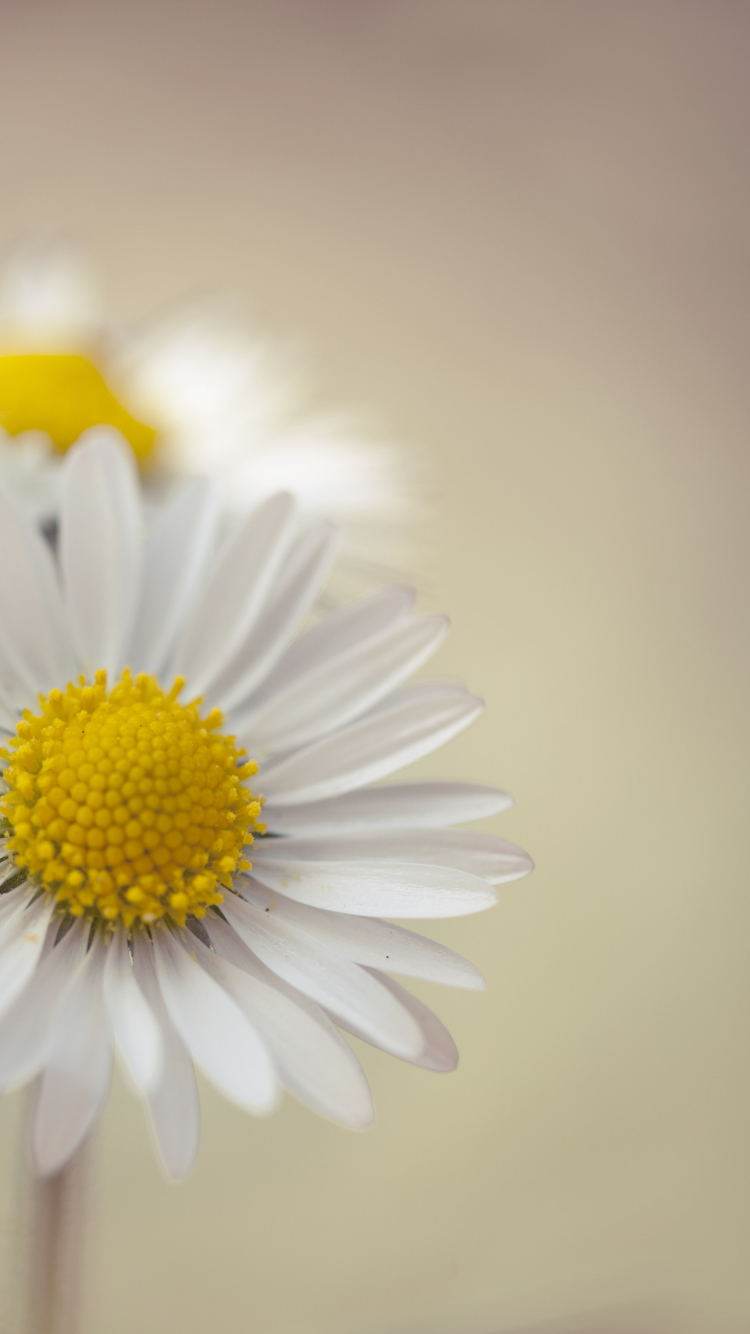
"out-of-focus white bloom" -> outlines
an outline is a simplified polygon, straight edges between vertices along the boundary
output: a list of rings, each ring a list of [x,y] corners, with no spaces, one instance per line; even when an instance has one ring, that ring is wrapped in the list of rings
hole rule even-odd
[[[501,791],[463,782],[378,782],[454,737],[480,714],[482,703],[453,682],[405,682],[443,640],[445,617],[413,614],[411,592],[398,584],[363,596],[293,637],[327,577],[336,534],[324,521],[304,519],[288,492],[263,501],[227,536],[217,536],[217,504],[210,483],[189,482],[145,532],[133,455],[113,433],[96,429],[64,457],[56,554],[3,486],[0,490],[0,726],[6,744],[0,849],[0,1088],[39,1076],[31,1128],[33,1159],[40,1173],[59,1170],[87,1137],[106,1100],[115,1048],[144,1097],[167,1172],[185,1174],[196,1153],[199,1121],[193,1062],[234,1102],[259,1115],[273,1108],[279,1086],[342,1125],[363,1129],[373,1117],[367,1081],[339,1027],[402,1059],[438,1072],[455,1067],[456,1047],[438,1019],[388,975],[394,973],[470,988],[484,986],[476,969],[451,951],[380,917],[437,918],[469,914],[492,906],[495,885],[525,875],[532,865],[525,852],[495,836],[449,827],[502,810],[510,801]]]
[[[139,331],[126,331],[107,322],[85,254],[69,243],[28,241],[13,250],[0,274],[0,471],[42,518],[56,510],[61,455],[84,430],[99,423],[113,426],[128,440],[142,464],[145,481],[161,494],[181,475],[212,476],[227,514],[239,515],[281,487],[292,492],[305,515],[333,520],[342,532],[342,556],[350,575],[358,579],[412,563],[420,542],[413,540],[424,514],[423,488],[412,458],[394,446],[368,439],[353,420],[305,411],[305,378],[224,302],[189,303]],[[33,455],[33,467],[14,461],[14,453]]]

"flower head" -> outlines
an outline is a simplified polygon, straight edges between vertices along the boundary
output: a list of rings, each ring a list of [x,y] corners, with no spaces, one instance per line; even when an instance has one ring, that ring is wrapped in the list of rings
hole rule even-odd
[[[410,564],[415,552],[414,533],[425,510],[415,464],[391,446],[368,439],[351,419],[304,411],[304,387],[289,358],[260,338],[245,320],[221,301],[186,303],[139,331],[126,331],[106,322],[85,255],[69,243],[29,241],[15,248],[0,273],[0,473],[43,519],[52,515],[58,507],[61,456],[89,427],[111,425],[128,441],[151,488],[162,493],[186,476],[212,476],[225,512],[239,516],[281,488],[292,492],[304,514],[334,520],[342,532],[342,555],[351,582],[382,568]]]
[[[216,732],[223,718],[217,709],[202,720],[196,702],[181,706],[177,698],[184,683],[179,677],[166,696],[153,676],[141,675],[134,682],[128,669],[109,693],[106,671],[98,671],[90,687],[82,675],[78,684],[40,696],[40,714],[26,711],[8,750],[0,753],[13,762],[4,772],[7,792],[0,808],[11,834],[4,847],[15,863],[75,918],[90,911],[94,917],[131,927],[156,922],[166,913],[174,923],[184,927],[187,916],[204,917],[207,907],[222,903],[221,885],[231,889],[231,873],[251,868],[242,855],[261,810],[244,781],[258,769],[254,762],[241,764],[233,737]]]
[[[6,736],[0,855],[0,1088],[39,1075],[31,1127],[33,1160],[41,1173],[59,1169],[84,1141],[106,1100],[114,1050],[118,1050],[146,1102],[163,1161],[172,1177],[185,1174],[197,1149],[198,1115],[193,1061],[232,1100],[256,1114],[271,1110],[280,1085],[339,1124],[363,1128],[373,1116],[366,1079],[340,1028],[407,1060],[437,1071],[454,1067],[456,1050],[441,1023],[389,976],[391,972],[473,988],[483,985],[477,970],[450,951],[381,918],[441,917],[476,912],[494,903],[493,884],[527,874],[528,856],[497,837],[449,828],[504,808],[509,799],[493,789],[465,783],[378,782],[446,741],[477,717],[482,704],[460,686],[438,682],[404,683],[444,638],[444,617],[413,614],[410,590],[397,585],[363,596],[298,632],[328,575],[336,536],[325,522],[305,520],[287,493],[266,500],[226,535],[211,485],[193,481],[146,524],[133,456],[115,433],[96,429],[65,455],[55,553],[7,490],[0,486],[0,725]]]

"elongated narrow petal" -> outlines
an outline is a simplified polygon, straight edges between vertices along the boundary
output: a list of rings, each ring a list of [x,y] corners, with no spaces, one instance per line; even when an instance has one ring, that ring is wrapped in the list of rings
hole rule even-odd
[[[220,958],[198,945],[204,965],[216,970],[223,965],[224,972],[214,974],[261,1033],[268,1045],[285,1088],[313,1110],[343,1126],[361,1130],[371,1126],[374,1115],[370,1090],[362,1067],[351,1049],[319,1006],[287,984],[263,964],[247,947],[230,926],[219,918],[214,918],[210,925],[211,941]]]
[[[0,927],[0,1013],[8,1007],[23,988],[36,967],[42,951],[48,926],[54,905],[50,899],[41,898],[30,906],[20,905],[14,914],[3,921]]]
[[[2,931],[3,924],[15,915],[18,910],[29,904],[29,888],[27,883],[23,882],[13,889],[3,893],[0,897],[0,931]],[[3,863],[2,875],[0,873],[0,886],[19,872],[11,860]]]
[[[244,942],[262,962],[285,981],[322,1005],[337,1017],[349,1019],[378,1040],[383,1039],[404,1052],[415,1053],[421,1048],[421,1038],[418,1029],[402,1006],[398,1004],[358,966],[349,962],[287,922],[271,917],[261,909],[227,896],[222,908],[227,919]]]
[[[282,839],[265,839],[257,844],[256,861],[332,862],[339,859],[343,861],[411,862],[466,871],[492,884],[501,883],[519,878],[531,871],[533,863],[523,850],[497,836],[473,831],[472,830],[395,830],[384,839],[382,835],[346,834],[339,837],[290,837]]]
[[[117,433],[106,428],[92,428],[66,456],[63,474],[60,525],[60,559],[67,613],[75,649],[82,666],[89,672],[102,668],[115,674],[122,665],[137,611],[142,569],[141,518],[134,457]]]
[[[278,663],[273,674],[256,692],[252,702],[253,707],[353,646],[404,619],[412,608],[415,596],[413,589],[406,585],[392,585],[361,597],[332,613],[303,634],[287,651]]]
[[[137,933],[133,939],[134,969],[136,977],[160,1029],[161,1047],[161,1073],[156,1085],[144,1089],[151,1128],[165,1173],[172,1180],[181,1181],[189,1172],[197,1156],[200,1134],[200,1110],[197,1086],[190,1054],[178,1035],[169,1017],[157,979],[151,942]]]
[[[482,710],[483,702],[457,686],[427,683],[395,693],[391,700],[362,719],[263,769],[258,785],[277,807],[331,797],[375,781],[431,752],[473,722]]]
[[[434,1072],[445,1073],[454,1070],[458,1063],[458,1052],[452,1037],[437,1016],[417,998],[391,978],[372,968],[371,973],[408,1010],[419,1027],[423,1041],[419,1054],[415,1057],[401,1057],[413,1064]],[[355,1036],[371,1041],[365,1033],[347,1025],[342,1025]],[[398,1052],[389,1047],[374,1043],[390,1054],[398,1056]]]
[[[253,862],[253,876],[268,888],[276,890],[290,898],[314,907],[367,916],[377,915],[412,918],[436,918],[462,916],[489,908],[497,902],[494,891],[485,881],[468,873],[442,867],[400,862],[298,862],[256,857]]]
[[[239,709],[241,714],[243,704],[257,684],[268,675],[285,649],[300,622],[309,610],[322,587],[337,548],[338,538],[336,531],[327,523],[317,522],[309,525],[293,545],[279,574],[278,585],[271,590],[261,613],[221,674],[212,684],[212,697],[222,710]]]
[[[112,1035],[102,996],[102,980],[105,952],[100,942],[95,942],[87,957],[72,977],[55,1012],[48,1048],[35,1098],[31,1124],[31,1153],[35,1168],[42,1176],[59,1171],[81,1147],[97,1120],[107,1096],[112,1070]]]
[[[302,746],[348,723],[369,710],[421,666],[436,649],[446,634],[448,622],[443,616],[423,616],[401,621],[352,647],[330,662],[326,661],[266,700],[256,713],[242,719],[243,734],[253,738],[255,749],[262,753]]]
[[[272,916],[288,921],[354,962],[440,983],[475,990],[483,990],[486,982],[477,968],[446,947],[396,925],[375,918],[358,916],[310,907],[267,889],[257,882],[245,879],[242,890],[243,898]]]
[[[485,818],[503,811],[512,805],[512,798],[501,790],[478,784],[444,781],[421,782],[383,785],[349,792],[323,801],[294,805],[277,806],[270,799],[264,807],[263,818],[270,832],[276,834],[343,834],[388,829],[438,828]]]
[[[194,956],[167,931],[154,934],[154,956],[159,984],[172,1022],[198,1065],[227,1098],[249,1111],[261,1114],[272,1110],[277,1095],[275,1075],[267,1050],[243,1013],[225,990],[203,969]]]
[[[0,483],[0,564],[6,575],[0,582],[0,623],[3,627],[2,654],[14,675],[25,684],[33,699],[35,691],[48,689],[71,678],[76,671],[52,557],[48,546],[4,486]]]
[[[155,523],[145,545],[143,591],[127,657],[135,671],[158,672],[164,667],[169,651],[202,580],[215,542],[218,517],[218,499],[212,486],[203,479],[194,479],[184,487]]]
[[[0,1089],[25,1081],[39,1069],[47,1053],[49,1039],[59,1001],[85,955],[88,928],[80,924],[73,927],[59,944],[47,954],[27,981],[26,985],[0,1019]]]
[[[155,1017],[134,975],[124,929],[118,928],[115,933],[108,950],[104,973],[104,998],[116,1045],[136,1086],[142,1089],[151,1089],[158,1083],[162,1070],[162,1035]]]
[[[191,696],[201,695],[212,682],[217,679],[257,620],[292,540],[296,518],[294,503],[289,494],[281,493],[267,501],[243,520],[237,531],[220,552],[188,615],[174,660],[175,666],[188,680]]]
[[[6,684],[0,686],[0,733],[5,733],[8,737],[15,732],[21,711],[14,704],[6,678]],[[8,677],[13,674],[7,666],[7,658],[0,653],[0,670],[8,671]]]

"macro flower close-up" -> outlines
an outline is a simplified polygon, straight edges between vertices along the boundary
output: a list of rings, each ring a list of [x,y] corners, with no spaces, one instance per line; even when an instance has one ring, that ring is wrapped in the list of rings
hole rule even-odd
[[[9,0],[0,6],[3,207],[0,222],[0,1334],[747,1334],[750,1329],[746,797],[750,746],[748,578],[750,563],[750,300],[746,299],[750,8],[729,0],[412,0],[399,4],[234,0]]]
[[[166,507],[144,514],[133,456],[115,432],[99,427],[65,454],[55,553],[7,490],[0,492],[0,548],[14,575],[2,584],[1,725],[6,734],[0,920],[0,1081],[4,1088],[38,1075],[31,1117],[31,1158],[41,1174],[58,1172],[85,1141],[106,1100],[115,1049],[145,1100],[163,1164],[171,1177],[184,1176],[196,1154],[199,1123],[193,1061],[230,1100],[259,1115],[273,1109],[280,1085],[332,1121],[361,1130],[373,1120],[367,1079],[339,1028],[426,1070],[450,1071],[458,1057],[446,1029],[390,973],[477,990],[485,984],[478,970],[450,950],[380,918],[445,918],[490,908],[495,885],[526,875],[532,865],[526,853],[496,836],[451,827],[498,812],[510,803],[504,792],[466,782],[379,782],[442,744],[477,719],[482,703],[455,682],[407,681],[443,640],[445,617],[413,614],[411,589],[397,584],[365,595],[303,627],[335,556],[336,533],[324,521],[304,519],[288,492],[271,497],[224,533],[212,484],[188,482]]]

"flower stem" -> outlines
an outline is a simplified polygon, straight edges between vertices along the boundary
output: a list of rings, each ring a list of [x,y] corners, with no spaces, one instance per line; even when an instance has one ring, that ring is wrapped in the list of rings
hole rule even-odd
[[[89,1150],[86,1146],[75,1158],[60,1171],[50,1176],[31,1178],[30,1254],[27,1259],[27,1310],[23,1334],[79,1334],[85,1231],[85,1202],[89,1172]]]

